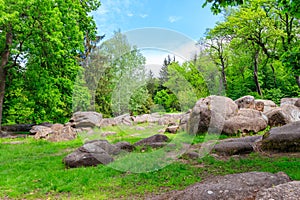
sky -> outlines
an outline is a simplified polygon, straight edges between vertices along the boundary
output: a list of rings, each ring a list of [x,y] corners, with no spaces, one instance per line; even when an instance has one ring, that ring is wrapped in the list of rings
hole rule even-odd
[[[209,7],[202,8],[203,0],[101,0],[101,4],[100,8],[92,13],[97,25],[99,35],[106,34],[105,39],[108,40],[113,36],[114,31],[120,30],[129,38],[129,42],[137,45],[146,58],[146,64],[154,68],[157,64],[157,71],[162,64],[164,59],[168,54],[175,55],[176,59],[181,62],[192,58],[186,55],[191,52],[181,54],[183,49],[194,51],[194,45],[204,34],[207,28],[213,28],[216,22],[221,18],[212,14]]]

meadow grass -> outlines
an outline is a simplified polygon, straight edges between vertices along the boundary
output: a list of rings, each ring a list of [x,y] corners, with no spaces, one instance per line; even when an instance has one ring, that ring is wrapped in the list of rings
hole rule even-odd
[[[5,139],[0,139],[0,199],[141,199],[146,195],[157,194],[172,190],[180,190],[194,183],[212,176],[251,171],[263,171],[275,173],[281,171],[285,171],[293,180],[300,180],[300,159],[292,156],[275,157],[271,158],[254,153],[244,157],[233,158],[226,160],[218,160],[211,156],[207,156],[196,161],[178,160],[169,163],[165,166],[156,166],[154,161],[160,154],[156,154],[157,150],[149,149],[146,153],[153,153],[153,166],[149,166],[152,170],[146,173],[133,173],[135,167],[143,164],[142,154],[130,155],[129,159],[119,160],[118,163],[128,167],[128,170],[116,170],[117,166],[110,165],[106,166],[101,165],[94,167],[67,169],[61,161],[68,154],[83,144],[83,138],[78,136],[78,139],[67,142],[61,142],[53,143],[41,140],[34,140],[33,138]],[[136,129],[128,127],[117,130],[117,127],[111,127],[101,131],[115,131],[118,133],[114,136],[110,136],[106,139],[114,143],[120,140],[124,140],[133,143],[144,137],[155,134],[158,127],[153,127],[149,130],[138,131]],[[193,138],[192,143],[200,143],[204,141],[205,136],[197,136]],[[177,141],[184,141],[188,138],[184,136],[176,136],[171,134],[167,136],[173,138],[178,137]],[[141,133],[137,139],[131,135]],[[128,160],[132,161],[130,166]],[[20,143],[15,143],[17,139]]]

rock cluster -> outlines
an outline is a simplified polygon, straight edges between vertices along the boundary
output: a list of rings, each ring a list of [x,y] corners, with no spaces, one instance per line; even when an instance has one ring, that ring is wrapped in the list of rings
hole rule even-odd
[[[239,133],[245,134],[252,133],[256,133],[265,129],[268,125],[271,127],[284,125],[293,122],[300,121],[300,108],[296,106],[300,103],[300,98],[288,98],[282,99],[280,108],[271,100],[257,100],[252,96],[244,96],[234,101],[229,98],[220,96],[209,96],[209,97],[199,99],[193,108],[193,109],[182,116],[179,125],[181,129],[185,130],[191,134],[200,134],[208,132],[211,133],[222,133],[228,135],[235,135]]]
[[[124,153],[133,151],[137,147],[145,147],[160,148],[166,146],[169,139],[167,136],[161,134],[157,134],[150,137],[141,140],[137,142],[132,145],[130,143],[123,141],[115,144],[111,144],[106,140],[94,140],[86,142],[83,146],[80,147],[70,154],[66,156],[63,160],[66,166],[71,168],[78,167],[96,166],[100,164],[104,164],[105,165],[110,163],[114,161],[114,157],[118,155],[122,152]]]

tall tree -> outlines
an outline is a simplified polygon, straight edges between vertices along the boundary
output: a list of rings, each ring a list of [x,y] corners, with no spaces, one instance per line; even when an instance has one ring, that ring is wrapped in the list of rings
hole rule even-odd
[[[34,90],[30,98],[35,98],[35,111],[37,115],[45,113],[50,114],[54,112],[52,120],[56,120],[54,115],[60,113],[61,116],[66,116],[71,103],[72,83],[79,69],[76,59],[78,52],[83,51],[83,41],[85,33],[88,33],[90,38],[95,39],[96,27],[92,17],[88,14],[93,10],[95,10],[100,6],[100,2],[96,0],[89,0],[63,1],[55,0],[51,1],[47,0],[0,0],[0,53],[1,57],[0,74],[0,128],[1,128],[4,99],[6,86],[11,86],[6,84],[14,69],[18,69],[19,76],[26,74],[27,83],[32,83],[26,86]],[[53,95],[60,100],[58,105],[51,99],[51,95]],[[51,92],[49,96],[40,94]],[[27,78],[32,78],[29,82]],[[61,95],[54,95],[58,93]]]

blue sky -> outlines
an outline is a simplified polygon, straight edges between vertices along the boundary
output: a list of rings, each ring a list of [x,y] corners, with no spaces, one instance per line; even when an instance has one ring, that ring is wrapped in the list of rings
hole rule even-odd
[[[178,35],[182,34],[190,40],[195,42],[203,36],[207,28],[211,28],[214,27],[215,23],[220,20],[220,16],[214,16],[211,12],[208,5],[205,9],[201,7],[205,0],[101,0],[101,4],[102,4],[98,10],[92,13],[96,22],[98,29],[98,34],[106,34],[106,40],[112,37],[114,32],[120,29],[122,33],[134,30],[152,27],[169,30],[167,31],[162,31],[162,35],[152,39],[154,43],[161,42],[163,43],[166,38],[169,38],[169,31],[173,31]],[[171,53],[170,51],[162,49],[156,49],[154,47],[142,51],[146,58],[147,64],[151,64],[152,68],[156,64],[160,66],[167,55]],[[134,38],[139,35],[130,34]],[[144,37],[149,39],[149,33]],[[174,37],[174,42],[176,42],[176,37]],[[179,38],[183,38],[180,35]]]

